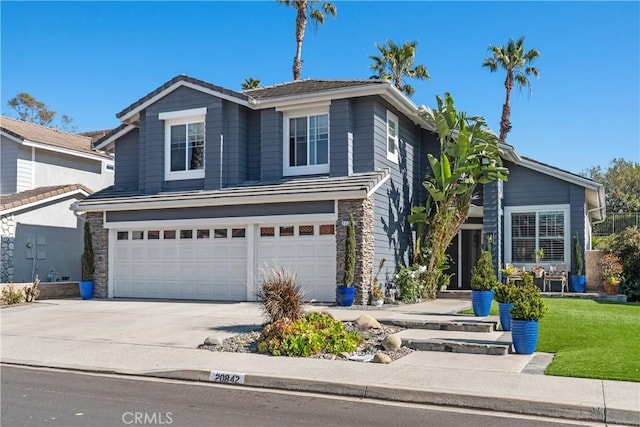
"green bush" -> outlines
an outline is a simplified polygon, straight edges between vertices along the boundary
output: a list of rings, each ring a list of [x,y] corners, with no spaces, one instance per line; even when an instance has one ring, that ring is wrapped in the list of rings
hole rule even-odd
[[[263,273],[263,281],[262,286],[258,293],[258,297],[261,302],[263,312],[268,322],[275,322],[286,318],[294,321],[300,318],[303,314],[304,300],[304,294],[297,281],[297,276],[281,268],[274,268],[269,272]]]
[[[356,255],[356,248],[355,225],[353,215],[350,213],[347,229],[347,235],[345,243],[345,263],[343,281],[343,285],[350,288],[353,284],[355,275]]]
[[[482,253],[472,270],[471,275],[471,289],[476,290],[485,291],[492,290],[498,283],[494,269],[490,252],[486,251],[482,251]]]
[[[546,314],[546,307],[543,302],[541,296],[540,291],[537,286],[529,285],[524,285],[516,288],[515,295],[513,301],[514,306],[512,307],[510,311],[512,319],[517,320],[539,320]]]
[[[416,265],[411,267],[402,267],[395,277],[396,283],[399,290],[399,296],[400,300],[406,303],[413,303],[428,296],[428,291],[425,286],[426,280],[422,277],[427,274],[427,268],[424,266],[418,266]]]
[[[357,348],[362,339],[358,332],[350,332],[346,330],[343,323],[324,313],[311,312],[294,322],[285,318],[264,327],[258,342],[258,351],[262,353],[269,353],[276,356],[308,356],[321,353],[338,354],[342,352],[352,352]]]
[[[2,304],[9,305],[18,304],[24,302],[25,296],[22,290],[17,289],[12,285],[7,286],[2,289]]]
[[[84,224],[84,248],[82,256],[82,281],[92,281],[95,270],[94,257],[93,247],[92,240],[92,236],[89,222],[87,217]]]
[[[494,289],[494,299],[499,303],[512,303],[516,295],[517,289],[515,285],[510,282],[506,284],[498,284]]]
[[[640,301],[640,230],[637,226],[625,229],[621,232],[614,235],[607,246],[608,250],[614,252],[618,255],[623,266],[623,280],[620,287],[620,292],[627,295],[629,301]]]

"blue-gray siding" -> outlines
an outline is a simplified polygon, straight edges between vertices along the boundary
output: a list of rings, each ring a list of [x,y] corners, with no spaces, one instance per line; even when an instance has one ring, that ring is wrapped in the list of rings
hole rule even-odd
[[[261,140],[260,155],[260,180],[267,182],[282,179],[283,173],[283,114],[272,109],[261,110],[261,129],[260,136]]]
[[[16,184],[17,169],[18,147],[17,143],[1,135],[0,148],[0,194],[11,194],[16,192],[17,182]]]
[[[295,215],[334,213],[335,205],[333,201],[312,201],[303,203],[297,202],[262,204],[250,204],[246,205],[205,207],[145,210],[107,212],[107,222],[138,221],[154,221],[211,218],[238,218],[252,216]]]
[[[123,191],[132,190],[138,190],[138,181],[141,163],[139,155],[140,153],[140,133],[139,129],[134,129],[115,142],[115,156],[117,160],[117,167],[115,170],[114,185],[114,189]]]

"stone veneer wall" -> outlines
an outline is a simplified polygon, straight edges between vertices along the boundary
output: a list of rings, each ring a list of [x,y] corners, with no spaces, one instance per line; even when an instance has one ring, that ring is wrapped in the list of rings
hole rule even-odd
[[[108,294],[108,230],[103,227],[103,212],[87,212],[87,219],[89,222],[92,234],[95,267],[94,276],[94,296],[98,298],[106,298]]]
[[[14,256],[15,234],[16,229],[14,216],[11,214],[1,216],[0,223],[1,249],[0,260],[0,283],[9,283],[13,282],[14,276]]]
[[[336,225],[336,243],[337,247],[336,256],[336,283],[342,283],[344,274],[345,260],[345,246],[347,226],[343,225],[343,221],[347,221],[352,213],[356,224],[356,265],[354,283],[356,289],[355,293],[354,304],[361,305],[366,305],[369,299],[374,259],[374,202],[372,197],[367,199],[351,200],[338,200],[338,217]]]
[[[602,252],[599,250],[587,250],[585,253],[585,261],[586,289],[587,292],[599,292],[603,290],[602,280],[600,270],[600,260],[602,256]]]

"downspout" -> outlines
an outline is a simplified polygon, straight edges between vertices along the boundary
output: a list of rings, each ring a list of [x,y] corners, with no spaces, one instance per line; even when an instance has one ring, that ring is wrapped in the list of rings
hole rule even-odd
[[[224,146],[224,137],[221,133],[220,138],[220,185],[220,189],[224,188],[223,187],[223,166]]]

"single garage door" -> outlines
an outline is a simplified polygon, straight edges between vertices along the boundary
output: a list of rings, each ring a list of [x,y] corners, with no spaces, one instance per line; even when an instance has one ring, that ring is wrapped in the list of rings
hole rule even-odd
[[[186,299],[243,301],[247,300],[247,250],[246,227],[188,227],[168,229],[124,230],[115,232],[113,285],[115,297]]]
[[[305,299],[330,302],[335,300],[336,272],[336,253],[335,230],[334,224],[305,224],[297,225],[284,224],[280,225],[262,225],[258,227],[257,250],[258,270],[263,270],[275,267],[274,263],[283,268],[296,274],[305,292]],[[262,282],[259,278],[258,285]]]

